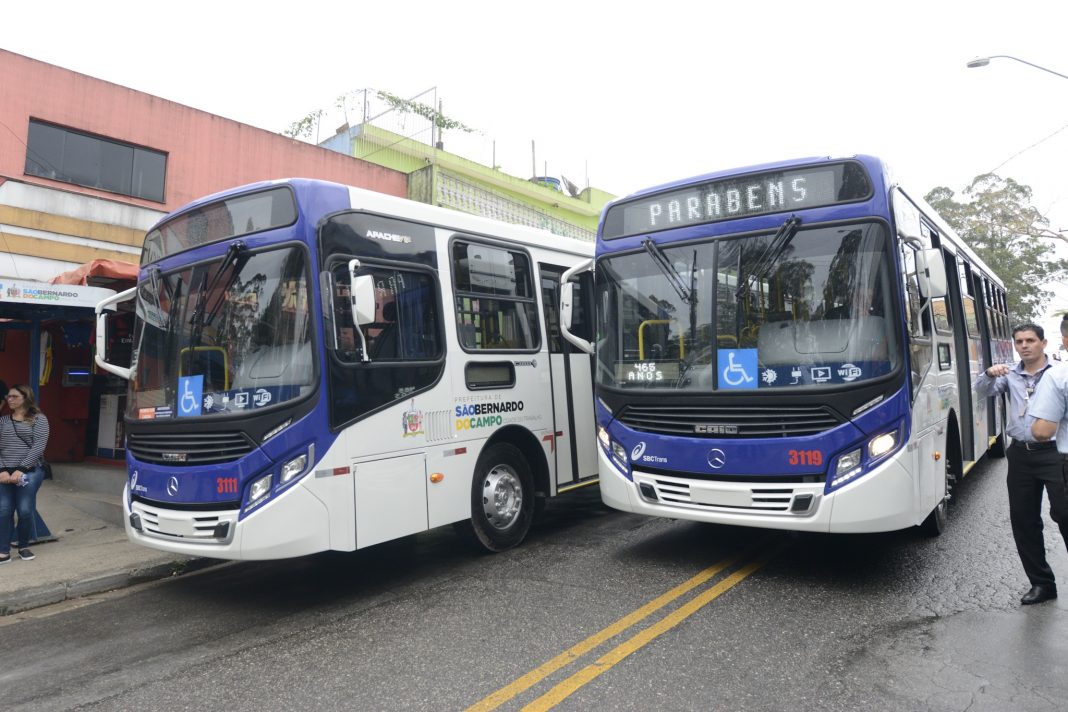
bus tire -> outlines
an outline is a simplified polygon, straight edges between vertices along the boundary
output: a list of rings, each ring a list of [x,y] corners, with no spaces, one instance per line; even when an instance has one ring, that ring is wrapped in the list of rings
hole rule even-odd
[[[522,542],[528,532],[532,522],[535,504],[532,472],[520,450],[508,443],[499,442],[488,447],[479,456],[472,483],[471,500],[471,518],[459,527],[476,545],[490,552],[502,552]]]

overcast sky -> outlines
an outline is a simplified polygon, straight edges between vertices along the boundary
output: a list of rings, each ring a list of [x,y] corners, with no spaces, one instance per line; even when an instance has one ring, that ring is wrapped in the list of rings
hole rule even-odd
[[[1034,205],[1051,219],[1053,229],[1068,228],[1068,80],[1008,59],[995,59],[985,68],[968,69],[965,62],[977,56],[1008,54],[1068,75],[1068,2],[1050,0],[845,2],[809,0],[596,2],[542,0],[538,3],[453,1],[268,3],[188,0],[181,3],[0,0],[0,47],[268,130],[280,131],[315,109],[329,109],[340,94],[367,87],[409,97],[435,86],[445,114],[477,129],[504,170],[527,178],[532,171],[531,141],[535,141],[538,170],[620,194],[691,175],[784,158],[869,153],[884,157],[911,191],[922,194],[941,184],[960,192],[975,176],[993,169],[1034,188]],[[485,155],[467,156],[488,164],[494,158],[488,147]],[[1067,293],[1055,305],[1068,309]]]

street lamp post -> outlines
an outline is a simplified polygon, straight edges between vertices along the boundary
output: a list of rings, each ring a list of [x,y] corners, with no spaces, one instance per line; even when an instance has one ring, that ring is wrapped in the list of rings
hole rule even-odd
[[[1068,79],[1068,75],[1063,74],[1047,68],[1010,55],[994,55],[987,57],[979,57],[972,60],[967,63],[967,68],[974,68],[983,67],[989,64],[991,59],[1000,58],[1010,59],[1055,75],[1062,78]]]

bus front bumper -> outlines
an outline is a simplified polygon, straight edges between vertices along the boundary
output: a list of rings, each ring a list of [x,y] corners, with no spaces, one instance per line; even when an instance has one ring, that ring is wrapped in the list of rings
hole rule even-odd
[[[859,479],[829,494],[824,494],[824,483],[776,483],[772,484],[720,482],[655,475],[635,469],[633,482],[626,477],[599,446],[600,490],[604,504],[623,511],[659,517],[750,527],[829,533],[868,533],[900,530],[918,523],[916,512],[916,486],[908,471],[893,457]],[[643,483],[658,494],[656,500],[642,495],[639,488]]]
[[[299,484],[238,521],[239,510],[213,511],[196,511],[169,509],[137,502],[130,503],[128,484],[123,493],[126,534],[131,542],[147,547],[176,554],[222,559],[261,560],[290,558],[319,552],[330,549],[329,513],[321,501]],[[133,521],[138,521],[139,528],[134,528]]]

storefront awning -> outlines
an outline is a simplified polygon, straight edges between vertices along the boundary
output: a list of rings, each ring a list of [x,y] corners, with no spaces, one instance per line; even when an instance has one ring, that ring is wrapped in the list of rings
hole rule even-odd
[[[60,274],[51,280],[51,284],[84,285],[112,288],[120,291],[135,285],[138,275],[138,265],[133,263],[114,260],[98,259],[83,264],[76,268]]]

